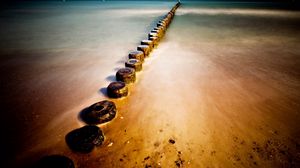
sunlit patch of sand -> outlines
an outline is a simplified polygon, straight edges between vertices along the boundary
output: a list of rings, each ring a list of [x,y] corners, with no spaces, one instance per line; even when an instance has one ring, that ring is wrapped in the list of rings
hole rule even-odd
[[[274,29],[275,35],[265,34],[264,30],[245,30],[246,26],[241,24],[241,28],[232,29],[226,23],[220,26],[216,22],[211,25],[193,25],[195,20],[179,20],[185,11],[192,12],[183,8],[168,31],[166,37],[146,61],[142,72],[138,73],[136,82],[130,85],[130,93],[128,97],[121,99],[113,99],[117,106],[118,112],[116,118],[109,123],[100,125],[106,137],[104,144],[88,154],[77,153],[70,150],[65,143],[64,136],[70,131],[84,125],[78,116],[81,110],[96,102],[107,98],[99,91],[101,87],[105,88],[110,81],[106,77],[114,74],[114,67],[123,66],[123,62],[117,58],[118,52],[109,49],[114,47],[113,43],[108,44],[109,48],[101,53],[107,59],[98,58],[94,52],[82,51],[82,54],[88,53],[89,61],[73,57],[69,59],[57,57],[40,66],[49,66],[64,62],[63,67],[71,66],[66,75],[61,69],[55,73],[46,73],[48,78],[37,81],[26,83],[26,87],[33,86],[37,89],[49,82],[48,92],[55,91],[52,95],[61,95],[72,94],[75,99],[62,101],[60,105],[52,107],[57,110],[60,106],[69,106],[63,110],[50,115],[54,117],[40,128],[33,127],[33,136],[25,143],[24,152],[17,158],[23,162],[27,159],[34,162],[41,156],[49,154],[63,154],[72,158],[79,167],[144,167],[150,165],[154,167],[250,167],[257,166],[270,167],[299,165],[299,99],[300,95],[299,62],[299,50],[294,47],[299,45],[295,27],[291,27],[293,35],[285,29]],[[271,12],[238,11],[201,11],[196,14],[249,15],[278,15]],[[67,77],[67,84],[53,80]],[[54,76],[58,73],[63,75],[58,78]],[[181,25],[182,21],[191,25]],[[248,33],[256,34],[258,32],[262,33],[256,36]],[[26,137],[30,137],[32,133],[28,133]],[[67,91],[69,85],[72,91]]]

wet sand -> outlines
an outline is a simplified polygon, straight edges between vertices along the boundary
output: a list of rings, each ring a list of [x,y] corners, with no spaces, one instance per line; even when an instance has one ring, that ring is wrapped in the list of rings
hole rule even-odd
[[[80,50],[85,57],[64,58],[65,51],[70,55],[74,50],[31,52],[23,59],[17,56],[26,52],[15,53],[1,58],[1,76],[6,82],[1,84],[1,92],[5,94],[4,106],[15,113],[5,114],[2,123],[8,126],[10,121],[23,123],[9,128],[17,132],[13,137],[13,143],[20,141],[14,160],[15,166],[30,165],[41,157],[50,154],[63,154],[73,159],[78,167],[145,167],[149,166],[158,167],[298,167],[300,163],[300,131],[299,127],[300,91],[300,58],[299,14],[292,17],[259,16],[202,13],[198,14],[185,13],[187,7],[181,6],[164,39],[145,62],[143,71],[138,73],[136,82],[130,86],[130,95],[126,98],[112,100],[117,104],[118,112],[117,117],[109,123],[100,125],[106,137],[104,144],[88,154],[73,153],[67,146],[64,137],[69,131],[84,125],[78,116],[81,110],[98,101],[106,99],[104,88],[112,80],[116,68],[122,67],[126,56],[120,56],[119,52],[125,53],[136,44],[132,41],[141,37],[136,35],[127,46],[116,45],[107,46],[108,51],[102,51],[109,59],[102,60],[97,54],[97,50]],[[37,55],[44,55],[37,59]],[[79,52],[75,49],[74,54]]]

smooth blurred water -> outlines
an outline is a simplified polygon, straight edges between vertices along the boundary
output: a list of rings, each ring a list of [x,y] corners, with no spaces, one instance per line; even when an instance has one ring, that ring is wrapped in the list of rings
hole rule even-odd
[[[174,3],[132,2],[94,2],[24,2],[2,10],[0,14],[0,56],[1,96],[3,100],[0,112],[6,112],[5,117],[1,117],[2,132],[8,136],[3,143],[10,143],[5,148],[6,154],[2,158],[12,160],[19,155],[17,151],[23,151],[23,147],[28,148],[33,141],[29,140],[19,144],[18,139],[29,138],[36,139],[41,129],[46,127],[51,121],[55,120],[69,110],[75,108],[72,114],[72,120],[78,123],[77,114],[86,105],[86,101],[92,98],[95,101],[105,97],[99,90],[106,87],[112,79],[108,76],[113,75],[117,68],[123,67],[129,51],[134,50],[141,40],[147,38],[147,33],[158,19],[168,11]],[[6,128],[6,124],[12,124],[12,127]]]
[[[2,11],[0,14],[1,18],[0,23],[0,36],[1,38],[0,45],[2,53],[11,50],[16,50],[23,49],[27,50],[36,49],[50,49],[82,47],[97,48],[103,44],[112,42],[117,45],[122,44],[126,41],[130,43],[134,43],[138,40],[145,37],[144,33],[150,30],[156,20],[166,12],[175,2],[152,2],[148,1],[140,2],[94,2],[96,1],[85,2],[81,1],[77,2],[49,2],[25,2]],[[281,4],[267,3],[248,3],[234,2],[230,3],[222,2],[198,2],[188,1],[183,4],[186,8],[179,15],[185,14],[212,15],[232,15],[259,16],[292,17],[299,16],[299,12],[287,11],[282,11],[278,13],[278,8]],[[184,19],[189,21],[189,18]]]
[[[1,39],[0,44],[1,49],[9,50],[10,49],[50,49],[82,47],[95,48],[100,46],[105,43],[114,42],[115,46],[123,42],[136,43],[137,39],[145,37],[144,32],[148,31],[152,25],[151,24],[167,11],[173,3],[154,3],[148,2],[144,3],[134,2],[93,2],[68,2],[64,3],[56,2],[51,2],[23,3],[18,6],[1,12],[1,28],[0,35]]]
[[[117,101],[120,108],[119,114],[124,116],[124,120],[117,119],[106,132],[108,137],[114,140],[116,149],[123,149],[122,140],[140,135],[136,133],[120,136],[118,131],[131,124],[131,131],[141,127],[146,139],[152,139],[151,135],[164,124],[176,128],[176,132],[165,130],[165,135],[187,135],[176,143],[186,148],[185,140],[200,140],[196,135],[192,136],[187,134],[187,130],[197,130],[202,139],[202,132],[214,132],[214,124],[226,121],[229,127],[231,123],[247,129],[247,116],[256,112],[256,123],[262,119],[276,121],[280,118],[289,124],[279,128],[293,137],[299,130],[292,128],[297,121],[295,108],[282,108],[287,106],[296,107],[299,102],[299,73],[300,16],[298,11],[283,10],[278,4],[262,3],[184,2],[177,12],[175,18],[164,39],[145,64],[143,72],[139,74],[135,87],[128,99]],[[18,5],[10,7],[0,12],[0,55],[1,95],[3,99],[1,111],[5,117],[1,117],[1,128],[6,137],[1,144],[5,143],[6,158],[13,163],[16,158],[19,164],[35,161],[37,156],[54,153],[64,153],[78,159],[78,162],[87,167],[96,167],[96,162],[86,162],[67,148],[63,136],[73,129],[84,125],[77,116],[81,110],[95,102],[106,98],[102,91],[113,79],[117,69],[123,67],[129,51],[135,50],[140,41],[146,38],[148,33],[160,17],[168,12],[175,2],[35,2],[25,2]],[[103,153],[99,150],[90,159],[94,161],[102,157]],[[105,163],[109,165],[119,166],[110,156]],[[195,161],[196,167],[206,166],[206,160]],[[235,121],[230,120],[238,115],[241,109],[245,112]],[[271,108],[265,104],[267,100],[274,104]],[[187,147],[198,149],[199,145],[197,141],[194,146]],[[276,124],[270,122],[271,128],[278,128]],[[227,160],[222,157],[217,163],[221,163]],[[122,155],[119,150],[109,152]],[[227,117],[217,109],[226,111]],[[126,166],[132,167],[134,160]],[[281,111],[290,116],[282,116]],[[259,134],[253,130],[254,137]],[[147,122],[147,129],[142,126]],[[130,143],[136,142],[132,138]],[[229,142],[223,146],[229,146]],[[239,106],[248,107],[244,109]]]

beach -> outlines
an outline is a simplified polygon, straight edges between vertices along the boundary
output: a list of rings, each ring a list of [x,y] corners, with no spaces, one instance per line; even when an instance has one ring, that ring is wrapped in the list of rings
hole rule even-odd
[[[135,49],[162,16],[167,13],[174,4],[173,2],[51,2],[47,3],[28,3],[1,11],[1,22],[0,62],[2,107],[1,131],[4,136],[1,140],[5,150],[1,155],[2,163],[17,167],[26,167],[33,164],[42,157],[53,154],[65,155],[72,159],[78,167],[169,167],[298,167],[300,163],[300,131],[299,127],[300,87],[300,12],[273,7],[269,4],[261,8],[261,4],[248,3],[206,3],[186,2],[177,10],[176,15],[164,38],[143,65],[143,70],[137,73],[137,81],[129,86],[129,96],[119,99],[109,99],[106,95],[106,86],[115,79],[115,72],[123,67],[129,52]],[[114,101],[118,110],[116,118],[110,122],[98,125],[105,135],[105,142],[88,154],[84,154],[72,151],[65,142],[65,135],[75,129],[86,125],[78,115],[83,109],[99,101],[107,99]]]

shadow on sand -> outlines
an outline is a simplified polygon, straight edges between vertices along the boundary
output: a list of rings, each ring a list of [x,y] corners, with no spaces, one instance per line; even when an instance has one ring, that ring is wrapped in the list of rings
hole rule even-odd
[[[116,81],[116,79],[115,75],[111,75],[105,78],[106,80],[111,82]]]

